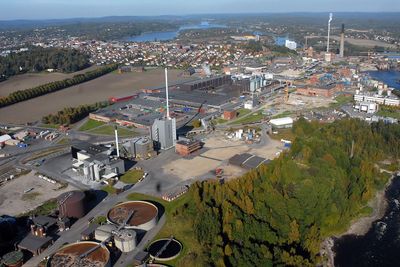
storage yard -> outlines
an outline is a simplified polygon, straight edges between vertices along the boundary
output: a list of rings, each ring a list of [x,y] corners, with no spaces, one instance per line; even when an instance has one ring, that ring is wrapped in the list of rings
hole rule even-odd
[[[69,185],[65,188],[59,189],[61,184],[54,184],[42,179],[35,175],[33,171],[28,174],[24,175],[6,183],[6,184],[0,187],[0,213],[14,216],[30,211],[41,205],[46,201],[57,197],[64,192],[72,190],[73,186]],[[23,191],[33,189],[25,194]]]
[[[91,81],[75,86],[53,93],[15,104],[1,109],[0,116],[0,121],[7,123],[22,123],[38,121],[44,116],[61,110],[66,107],[73,107],[85,104],[89,104],[109,99],[109,97],[121,97],[137,93],[140,89],[158,86],[164,82],[163,69],[155,69],[140,73],[127,73],[121,74],[115,73],[111,73]],[[181,70],[169,70],[169,78],[170,82],[185,79],[180,76]]]
[[[227,169],[226,176],[237,177],[242,173],[235,172],[240,169],[233,166],[227,166],[228,159],[234,155],[240,153],[250,153],[268,159],[273,159],[283,146],[279,141],[268,139],[265,145],[249,145],[242,141],[236,141],[229,139],[222,133],[215,133],[204,141],[205,145],[201,153],[192,158],[182,158],[169,162],[163,167],[163,171],[167,174],[176,176],[183,180],[204,176],[215,177],[214,170],[219,167],[225,168]]]

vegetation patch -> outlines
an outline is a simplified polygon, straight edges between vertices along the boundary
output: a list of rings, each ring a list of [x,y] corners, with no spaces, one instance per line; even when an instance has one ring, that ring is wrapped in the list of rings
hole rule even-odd
[[[24,201],[30,201],[34,200],[39,196],[42,194],[38,192],[29,192],[31,193],[26,193],[23,195],[22,195],[21,199]]]
[[[398,119],[400,120],[400,110],[398,107],[394,107],[388,106],[380,105],[380,109],[377,113],[377,115],[384,117],[389,117],[393,118]]]
[[[120,181],[127,184],[136,184],[143,176],[144,172],[141,170],[130,170],[120,177]]]
[[[90,119],[86,121],[79,129],[79,131],[88,131],[94,128],[95,128],[105,125],[105,123],[103,122],[98,121]]]
[[[24,213],[18,216],[19,217],[23,217],[33,215],[47,215],[54,211],[57,207],[57,201],[56,199],[52,199],[45,202],[45,203],[33,210],[26,213]]]
[[[117,191],[116,188],[115,188],[111,185],[107,185],[103,187],[100,189],[106,192],[110,195],[116,194]]]
[[[100,127],[99,127],[89,131],[88,132],[93,134],[106,135],[114,135],[115,127],[112,125],[105,125]],[[118,127],[118,135],[122,137],[132,137],[138,134],[134,133],[136,132],[126,129],[126,128]]]
[[[263,165],[240,178],[221,184],[217,181],[204,181],[192,185],[188,193],[176,201],[165,203],[159,200],[166,208],[168,222],[156,238],[174,235],[188,250],[172,265],[177,266],[209,265],[220,266],[313,266],[321,264],[322,259],[319,254],[321,241],[329,236],[344,232],[352,220],[371,213],[368,203],[374,196],[388,181],[389,175],[380,171],[375,164],[389,158],[400,158],[400,125],[386,125],[382,122],[370,124],[357,120],[347,119],[328,124],[321,124],[300,119],[293,126],[292,133],[295,139],[290,150],[283,153],[267,165]]]

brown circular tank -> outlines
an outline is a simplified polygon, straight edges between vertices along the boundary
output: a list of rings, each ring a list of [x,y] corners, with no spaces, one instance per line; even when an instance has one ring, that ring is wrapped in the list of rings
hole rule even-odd
[[[88,242],[81,242],[67,245],[58,250],[56,253],[51,256],[47,263],[47,267],[57,267],[61,266],[65,267],[82,266],[103,267],[107,267],[111,266],[110,259],[110,254],[109,250],[105,247],[99,246],[100,244],[96,242],[86,241]],[[87,253],[88,253],[85,257],[80,258],[78,257]],[[98,248],[89,253],[94,247]]]
[[[3,256],[2,260],[5,266],[10,267],[21,267],[23,264],[23,260],[24,256],[22,252],[20,251],[13,251],[8,253]]]
[[[57,200],[59,211],[59,216],[63,218],[65,217],[78,219],[83,217],[86,213],[86,209],[84,200],[85,196],[84,192],[80,191],[71,191],[69,192],[63,193],[63,194],[59,196]]]
[[[130,214],[132,215],[124,228],[131,228],[145,230],[147,231],[154,227],[157,223],[158,215],[158,208],[153,204],[149,202],[143,201],[129,201],[118,204],[111,209],[109,211],[107,215],[108,221],[113,224],[120,225],[125,222]]]

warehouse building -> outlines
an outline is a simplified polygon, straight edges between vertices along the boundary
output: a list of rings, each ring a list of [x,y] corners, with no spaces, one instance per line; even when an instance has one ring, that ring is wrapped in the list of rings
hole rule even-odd
[[[208,90],[212,90],[219,87],[226,85],[230,85],[232,84],[232,80],[230,75],[222,75],[224,76],[210,77],[212,78],[201,79],[181,84],[180,87],[181,89],[190,91],[197,90],[207,91]]]
[[[294,122],[292,118],[288,117],[286,117],[282,118],[274,119],[270,120],[270,123],[273,129],[291,128],[293,126],[293,122]]]

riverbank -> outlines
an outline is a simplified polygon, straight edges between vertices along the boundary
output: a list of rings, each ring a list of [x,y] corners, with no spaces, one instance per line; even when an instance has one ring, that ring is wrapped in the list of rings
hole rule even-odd
[[[327,258],[323,265],[327,267],[335,267],[335,253],[333,249],[334,247],[335,240],[347,235],[353,235],[360,236],[364,235],[369,231],[372,226],[373,222],[380,219],[384,216],[388,206],[388,202],[385,193],[388,188],[392,183],[394,178],[397,176],[396,173],[392,173],[391,177],[385,185],[383,189],[379,190],[375,195],[375,197],[368,202],[368,206],[372,208],[373,212],[368,216],[363,217],[355,219],[351,221],[350,226],[347,231],[341,234],[326,238],[321,244],[321,248],[320,253]]]

